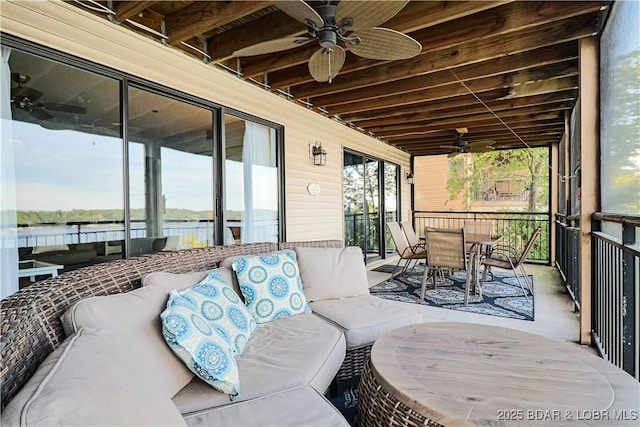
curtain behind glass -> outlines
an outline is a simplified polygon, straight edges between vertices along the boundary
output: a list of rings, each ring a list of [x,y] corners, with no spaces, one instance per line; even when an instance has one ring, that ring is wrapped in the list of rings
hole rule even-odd
[[[277,218],[273,218],[272,211],[257,201],[261,196],[260,191],[266,190],[265,186],[274,187],[268,184],[277,178],[277,170],[275,166],[275,130],[246,120],[242,152],[244,187],[244,224],[241,237],[242,243],[277,241],[278,233]],[[277,197],[273,202],[277,202]]]
[[[6,47],[1,47],[1,66],[0,78],[1,82],[0,97],[1,138],[0,151],[1,180],[0,185],[0,206],[1,226],[0,230],[1,240],[0,268],[1,272],[0,278],[1,282],[0,299],[18,291],[18,254],[16,242],[17,237],[15,183],[15,159],[14,155],[11,108],[10,100],[11,90],[11,72],[8,61],[12,50]]]

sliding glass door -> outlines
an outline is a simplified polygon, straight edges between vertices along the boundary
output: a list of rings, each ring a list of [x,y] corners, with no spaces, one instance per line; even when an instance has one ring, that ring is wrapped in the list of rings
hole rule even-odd
[[[398,221],[398,166],[354,152],[344,151],[343,176],[344,214],[345,245],[358,246],[362,248],[367,263],[384,257],[387,251],[386,221]]]

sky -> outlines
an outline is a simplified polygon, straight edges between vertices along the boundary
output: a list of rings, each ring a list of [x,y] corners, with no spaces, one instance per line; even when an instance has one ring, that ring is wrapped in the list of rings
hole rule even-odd
[[[12,121],[16,177],[16,197],[17,211],[42,210],[47,211],[79,209],[123,209],[122,139],[68,130],[49,130],[26,122]],[[162,148],[162,184],[167,208],[182,208],[200,211],[209,211],[213,210],[212,191],[212,170],[211,157]],[[260,190],[253,195],[254,207],[277,210],[277,172],[275,167],[253,166],[254,182],[259,183]],[[129,150],[130,162],[131,208],[144,208],[144,149],[142,144],[131,143]],[[227,160],[225,166],[227,174],[226,187],[226,210],[244,210],[242,163]]]

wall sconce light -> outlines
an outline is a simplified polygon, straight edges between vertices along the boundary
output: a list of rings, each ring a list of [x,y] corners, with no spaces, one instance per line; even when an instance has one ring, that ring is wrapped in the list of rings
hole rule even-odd
[[[408,184],[413,185],[414,183],[414,176],[412,172],[413,171],[407,171],[405,175],[406,181]]]
[[[310,157],[312,157],[315,166],[326,166],[326,157],[327,153],[323,148],[320,141],[316,141],[315,143],[309,145]]]

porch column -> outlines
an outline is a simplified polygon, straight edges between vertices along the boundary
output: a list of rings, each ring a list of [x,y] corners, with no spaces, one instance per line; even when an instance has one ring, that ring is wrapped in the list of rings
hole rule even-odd
[[[579,275],[580,297],[580,344],[587,345],[591,344],[592,312],[592,238],[591,233],[592,223],[591,218],[593,213],[597,212],[599,204],[599,99],[599,53],[597,37],[579,39],[579,82],[580,116],[580,167],[579,176],[580,230],[579,251],[581,261]]]
[[[550,251],[549,256],[549,265],[554,266],[556,265],[556,227],[555,216],[558,211],[558,201],[560,180],[559,179],[559,144],[552,144],[550,150],[550,155],[551,165],[549,185],[550,185],[550,192],[549,196],[550,200],[549,213],[549,236],[550,240],[549,247]]]

